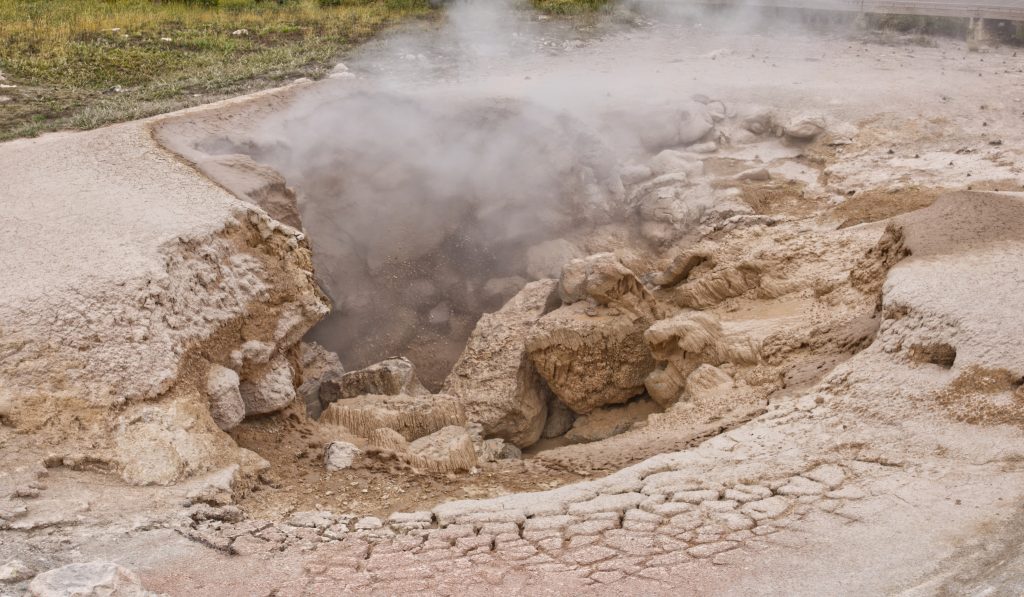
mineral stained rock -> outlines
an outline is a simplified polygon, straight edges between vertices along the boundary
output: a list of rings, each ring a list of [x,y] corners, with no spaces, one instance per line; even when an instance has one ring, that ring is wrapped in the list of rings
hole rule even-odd
[[[469,420],[481,423],[485,436],[502,438],[521,448],[531,445],[539,439],[546,419],[549,394],[526,354],[525,345],[529,330],[547,309],[556,285],[555,280],[542,280],[528,284],[499,311],[482,316],[470,337],[463,353],[445,382],[443,392],[458,397],[464,406]]]

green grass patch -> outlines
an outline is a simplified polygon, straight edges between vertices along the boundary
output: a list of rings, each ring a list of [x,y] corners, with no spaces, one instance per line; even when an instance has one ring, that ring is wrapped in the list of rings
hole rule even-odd
[[[578,15],[596,12],[603,9],[611,4],[611,0],[531,0],[534,8],[543,13],[555,15]]]
[[[0,70],[5,78],[0,89],[0,141],[64,128],[87,128],[160,113],[270,86],[301,76],[321,76],[340,53],[393,23],[433,15],[426,0],[259,0],[0,0]]]

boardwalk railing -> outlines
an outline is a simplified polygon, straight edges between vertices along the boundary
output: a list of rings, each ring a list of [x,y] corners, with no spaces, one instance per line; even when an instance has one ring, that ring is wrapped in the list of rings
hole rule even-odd
[[[1024,0],[983,0],[979,2],[970,2],[962,0],[696,0],[695,4],[719,6],[749,6],[771,8],[789,8],[879,14],[901,14],[912,15],[1024,21]],[[684,2],[687,0],[673,0],[677,2]]]

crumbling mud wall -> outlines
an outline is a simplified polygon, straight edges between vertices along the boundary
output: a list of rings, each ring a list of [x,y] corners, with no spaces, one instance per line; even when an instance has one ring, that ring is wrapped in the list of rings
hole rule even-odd
[[[313,282],[311,254],[302,232],[271,219],[261,208],[246,205],[190,172],[153,144],[145,124],[134,123],[112,131],[147,149],[154,158],[139,160],[139,167],[163,177],[169,193],[158,195],[160,181],[135,183],[136,193],[103,197],[98,209],[126,219],[107,223],[120,235],[121,262],[105,263],[110,271],[75,267],[88,259],[69,260],[57,285],[37,294],[28,284],[20,294],[0,296],[0,416],[7,425],[36,436],[40,445],[51,450],[50,464],[101,468],[116,472],[131,484],[168,483],[233,463],[243,463],[250,471],[261,466],[259,457],[239,449],[224,431],[246,415],[282,408],[296,395],[291,387],[279,388],[285,403],[260,410],[252,408],[275,368],[293,382],[294,346],[310,327],[328,312],[329,303]],[[189,201],[208,202],[201,208],[211,219],[194,227],[186,216],[175,222],[159,209],[140,210],[149,200],[162,201],[162,208],[183,210]],[[190,177],[177,198],[173,184]],[[84,200],[65,190],[65,200]],[[87,243],[91,230],[80,232]]]

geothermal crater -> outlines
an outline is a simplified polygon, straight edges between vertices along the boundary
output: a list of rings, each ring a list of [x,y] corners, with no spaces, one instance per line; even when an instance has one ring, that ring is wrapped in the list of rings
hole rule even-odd
[[[47,316],[26,317],[15,299],[1,301],[5,386],[0,389],[0,440],[13,462],[0,476],[0,539],[0,556],[29,544],[32,565],[55,567],[83,557],[131,563],[148,586],[178,594],[218,593],[466,592],[484,586],[531,592],[625,591],[640,594],[973,594],[988,586],[1019,587],[1022,463],[1021,321],[1024,253],[1017,62],[1007,48],[972,55],[955,43],[789,31],[762,36],[626,14],[580,31],[540,19],[478,19],[476,3],[442,29],[390,35],[321,80],[145,122],[0,148],[23,197],[66,197],[52,179],[25,179],[23,167],[70,143],[75,153],[100,156],[61,183],[91,189],[99,170],[111,191],[91,204],[114,223],[90,236],[97,255],[79,278],[58,277],[39,254],[22,255],[45,279],[79,283],[71,299],[34,279],[17,296]],[[53,229],[48,203],[13,201],[18,218],[48,225],[10,227],[11,235],[43,230],[58,255],[81,250]],[[83,209],[73,196],[60,209]]]

